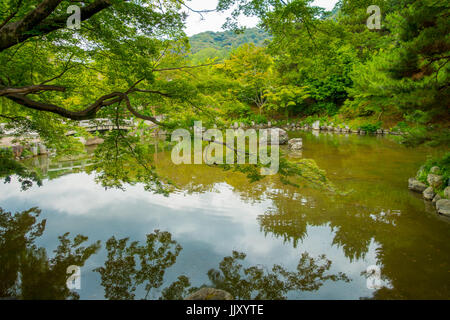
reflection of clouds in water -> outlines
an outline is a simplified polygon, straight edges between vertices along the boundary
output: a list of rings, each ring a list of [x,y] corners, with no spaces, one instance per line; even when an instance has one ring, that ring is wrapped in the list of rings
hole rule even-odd
[[[16,192],[20,187],[18,183],[11,183],[0,187],[0,202],[13,197],[21,202],[34,198],[35,204],[44,210],[49,209],[72,215],[88,214],[93,211],[107,206],[111,207],[126,202],[144,202],[150,205],[159,205],[173,210],[210,209],[210,214],[215,214],[242,219],[249,218],[261,213],[264,206],[250,206],[242,202],[227,184],[215,184],[215,192],[208,192],[201,194],[195,193],[188,195],[181,193],[174,193],[167,197],[146,192],[141,186],[127,186],[126,192],[114,189],[106,190],[94,181],[93,177],[85,173],[64,176],[57,179],[44,181],[44,187],[40,188],[34,187],[26,192]],[[111,214],[107,210],[96,214]],[[245,214],[236,209],[245,210]]]
[[[49,219],[45,236],[46,246],[53,249],[56,245],[56,236],[68,231],[74,234],[85,234],[92,240],[106,240],[113,235],[120,237],[130,237],[134,240],[145,240],[145,235],[157,229],[171,232],[173,236],[184,248],[176,264],[171,272],[174,276],[173,281],[180,273],[191,277],[192,283],[202,282],[209,269],[216,268],[223,257],[231,254],[233,250],[247,253],[246,263],[250,265],[262,264],[270,267],[275,264],[279,264],[290,270],[295,270],[302,252],[307,252],[314,257],[324,254],[333,262],[330,273],[345,272],[353,281],[349,283],[334,282],[330,281],[317,292],[293,294],[292,298],[345,298],[349,299],[372,295],[373,291],[366,289],[366,278],[360,275],[369,265],[376,264],[376,250],[378,246],[373,240],[364,259],[356,259],[351,262],[346,258],[342,249],[332,244],[335,234],[329,225],[309,226],[304,240],[297,248],[270,233],[264,234],[257,221],[257,216],[263,214],[273,203],[268,199],[251,204],[242,201],[240,195],[225,183],[214,185],[214,192],[196,193],[189,195],[179,192],[166,197],[144,191],[142,186],[129,186],[126,193],[120,190],[106,190],[94,182],[94,176],[81,173],[64,176],[54,180],[45,181],[44,186],[40,188],[35,187],[26,192],[19,192],[18,182],[0,186],[0,201],[14,204],[20,209],[36,206],[43,210],[43,218]],[[88,262],[90,271],[93,262],[98,266],[103,263],[101,257],[93,257],[94,261]],[[309,204],[306,198],[298,194],[298,200],[304,205]],[[95,288],[90,291],[90,296],[97,290],[102,288]],[[98,299],[100,293],[94,293]]]

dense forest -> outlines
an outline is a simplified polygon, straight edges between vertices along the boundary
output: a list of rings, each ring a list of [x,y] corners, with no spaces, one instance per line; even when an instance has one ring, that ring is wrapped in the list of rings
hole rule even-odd
[[[191,38],[193,61],[200,62],[208,58],[225,59],[223,67],[217,67],[228,80],[234,80],[238,87],[235,94],[244,105],[240,108],[235,107],[229,116],[238,118],[242,121],[300,118],[309,123],[318,120],[324,125],[331,123],[364,129],[370,132],[382,128],[397,130],[405,134],[405,142],[415,145],[423,143],[448,144],[449,104],[448,54],[450,48],[449,38],[448,3],[437,1],[340,1],[330,13],[318,8],[304,6],[306,2],[295,1],[291,4],[274,6],[274,11],[266,12],[255,3],[247,5],[246,9],[262,18],[261,27],[270,34],[270,40],[264,41],[256,36],[255,42],[251,36],[232,38],[231,33],[204,33]],[[381,14],[380,29],[369,29],[366,24],[370,17],[366,10],[371,4],[380,6]],[[241,41],[247,42],[227,56],[223,47],[229,48]],[[251,35],[255,34],[254,29],[249,29]],[[207,48],[198,51],[204,44]],[[203,39],[201,46],[198,39]],[[306,15],[308,19],[300,19]]]

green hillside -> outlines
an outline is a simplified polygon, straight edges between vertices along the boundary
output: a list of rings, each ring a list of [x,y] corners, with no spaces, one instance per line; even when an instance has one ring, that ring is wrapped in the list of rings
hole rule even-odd
[[[237,34],[232,31],[214,32],[209,31],[197,34],[191,37],[190,36],[191,52],[194,54],[204,49],[211,48],[221,51],[226,51],[228,52],[235,48],[236,48],[245,43],[253,43],[257,46],[262,46],[265,40],[270,39],[268,33],[263,30],[256,28],[245,29],[244,33]]]

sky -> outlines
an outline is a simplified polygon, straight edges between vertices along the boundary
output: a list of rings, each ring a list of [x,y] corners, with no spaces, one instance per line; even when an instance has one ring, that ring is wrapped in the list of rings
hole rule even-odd
[[[187,22],[186,32],[188,36],[207,31],[223,31],[222,26],[226,20],[226,18],[230,13],[215,13],[217,12],[203,14],[203,19],[198,13],[190,12]],[[191,8],[196,10],[213,9],[216,7],[218,0],[191,0],[187,3]],[[338,1],[339,0],[316,0],[312,3],[314,5],[326,8],[328,10],[332,10]],[[240,18],[240,22],[247,27],[256,27],[258,20],[254,17],[246,17],[244,16]]]

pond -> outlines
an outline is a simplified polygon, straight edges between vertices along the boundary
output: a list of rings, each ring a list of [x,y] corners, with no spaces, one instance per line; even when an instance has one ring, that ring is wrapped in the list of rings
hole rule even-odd
[[[89,258],[81,269],[81,289],[76,290],[81,299],[105,299],[105,286],[95,269],[104,265],[107,258],[106,241],[113,236],[117,239],[127,238],[144,243],[147,235],[157,230],[167,231],[182,248],[174,264],[166,270],[163,285],[149,292],[147,298],[156,300],[161,294],[161,290],[175,281],[180,274],[188,277],[192,286],[212,285],[210,269],[218,269],[224,258],[232,255],[233,251],[245,253],[246,258],[237,262],[247,268],[253,266],[270,274],[276,272],[289,278],[284,271],[290,272],[290,281],[301,280],[302,284],[284,286],[277,282],[261,281],[253,289],[260,292],[278,291],[281,297],[292,299],[450,299],[450,224],[448,219],[437,215],[431,204],[409,190],[407,180],[414,175],[427,156],[440,151],[426,148],[407,148],[387,137],[301,132],[291,132],[290,137],[303,137],[304,150],[300,156],[313,159],[339,189],[348,192],[343,195],[333,194],[302,184],[299,188],[282,184],[274,177],[268,177],[261,181],[252,183],[241,173],[234,173],[204,165],[187,165],[175,166],[170,160],[170,152],[155,153],[156,166],[160,174],[167,176],[176,184],[178,190],[167,197],[147,192],[141,185],[127,186],[125,190],[106,190],[95,182],[95,175],[76,169],[43,181],[43,187],[34,186],[26,191],[21,191],[18,181],[0,185],[0,207],[11,212],[23,211],[36,206],[42,211],[39,219],[47,219],[45,231],[36,241],[36,246],[45,248],[49,257],[58,245],[58,236],[68,232],[72,235],[82,234],[89,237],[88,244],[101,239],[102,248]],[[370,266],[377,266],[381,272],[376,287],[368,285],[368,276],[365,272]],[[33,159],[35,166],[47,166],[48,159],[42,157]],[[135,299],[146,297],[146,288],[136,288]],[[239,286],[239,281],[224,273],[231,286]],[[53,165],[53,172],[65,166]],[[283,271],[272,269],[273,265],[279,265]],[[315,259],[305,263],[304,257]],[[83,167],[78,162],[72,167]],[[251,281],[259,281],[255,275]]]

